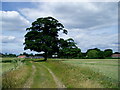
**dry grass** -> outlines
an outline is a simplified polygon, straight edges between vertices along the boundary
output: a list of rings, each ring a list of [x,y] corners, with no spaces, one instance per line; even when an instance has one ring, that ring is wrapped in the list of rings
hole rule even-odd
[[[2,75],[2,88],[18,88],[22,86],[25,82],[26,80],[29,76],[31,72],[31,67],[29,66],[23,65],[25,66],[23,66],[18,69],[14,70],[10,72],[5,73],[7,74]]]

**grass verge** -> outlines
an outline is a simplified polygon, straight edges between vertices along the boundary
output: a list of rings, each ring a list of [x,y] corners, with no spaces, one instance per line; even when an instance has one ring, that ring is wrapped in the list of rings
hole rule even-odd
[[[6,73],[2,75],[2,88],[21,88],[23,84],[24,84],[27,79],[27,77],[28,79],[30,75],[32,70],[31,69],[31,64],[26,64],[28,65],[24,65],[17,69]]]

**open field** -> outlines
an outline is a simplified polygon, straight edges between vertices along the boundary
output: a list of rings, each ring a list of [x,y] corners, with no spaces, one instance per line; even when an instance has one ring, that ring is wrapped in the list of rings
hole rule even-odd
[[[7,72],[8,71],[14,68],[14,64],[12,63],[2,63],[2,69],[1,73]]]
[[[16,58],[6,57],[4,59],[3,57],[0,61],[7,63],[8,62],[12,62],[13,61],[14,62],[16,60],[21,60],[21,61],[25,59],[23,58],[18,58],[14,57]]]
[[[33,59],[32,61],[28,60],[19,68],[16,69],[9,72],[7,72],[2,76],[3,84],[3,88],[8,88],[12,87],[16,88],[20,87],[21,88],[117,88],[118,86],[118,64],[118,60],[112,60],[114,59],[109,60],[101,59],[100,60],[94,59],[95,60],[91,59],[87,60],[86,58],[85,60],[79,59],[51,59],[45,62],[42,61],[37,59]],[[4,62],[3,66],[4,64],[5,66],[3,67],[7,67]],[[6,63],[8,64],[10,63]]]
[[[9,71],[18,67],[22,64],[21,61],[25,59],[10,58],[2,58],[1,61],[0,66],[1,64],[2,70],[0,70],[0,73],[4,73]]]
[[[102,73],[104,75],[108,77],[113,79],[113,81],[117,81],[118,79],[118,60],[116,59],[111,59],[113,60],[107,59],[88,59],[84,60],[69,60],[63,61],[63,62],[76,66],[83,67],[87,67],[96,72]]]

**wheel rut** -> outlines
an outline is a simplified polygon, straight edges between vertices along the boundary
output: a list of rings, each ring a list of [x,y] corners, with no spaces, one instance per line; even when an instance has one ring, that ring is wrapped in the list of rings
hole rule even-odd
[[[36,71],[36,68],[33,64],[32,66],[32,71],[33,71],[31,75],[24,85],[23,88],[30,88],[33,83],[33,77]]]
[[[50,69],[44,65],[42,65],[43,67],[47,69],[52,76],[54,81],[55,81],[55,82],[57,86],[57,88],[66,88],[64,84],[60,81]]]

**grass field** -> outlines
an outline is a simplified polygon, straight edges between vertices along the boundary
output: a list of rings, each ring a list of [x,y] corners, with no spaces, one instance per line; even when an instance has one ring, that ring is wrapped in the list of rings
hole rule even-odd
[[[10,58],[2,58],[1,61],[0,66],[1,64],[2,70],[0,70],[0,73],[4,73],[16,68],[20,65],[22,60],[24,60],[24,59]],[[2,62],[3,62],[3,63],[2,64]]]
[[[93,59],[95,60],[91,59],[87,59],[83,60],[67,60],[62,62],[64,62],[72,65],[82,67],[80,66],[85,67],[87,67],[96,72],[102,73],[104,75],[108,77],[113,79],[113,81],[118,81],[118,60],[116,59],[111,59],[113,60],[107,59]]]
[[[12,63],[2,63],[2,69],[1,73],[7,72],[8,71],[14,68],[14,64]]]
[[[3,84],[3,86],[1,87],[8,88],[13,87],[15,88],[19,87],[24,88],[117,88],[118,86],[118,60],[110,59],[112,60],[103,59],[97,60],[99,59],[83,59],[51,59],[45,62],[43,62],[37,59],[36,61],[35,59],[31,61],[29,60],[28,60],[19,68],[12,71],[8,72],[2,76]],[[11,64],[10,67],[6,65],[10,63],[5,63],[4,62],[3,67],[10,68],[13,66]]]

